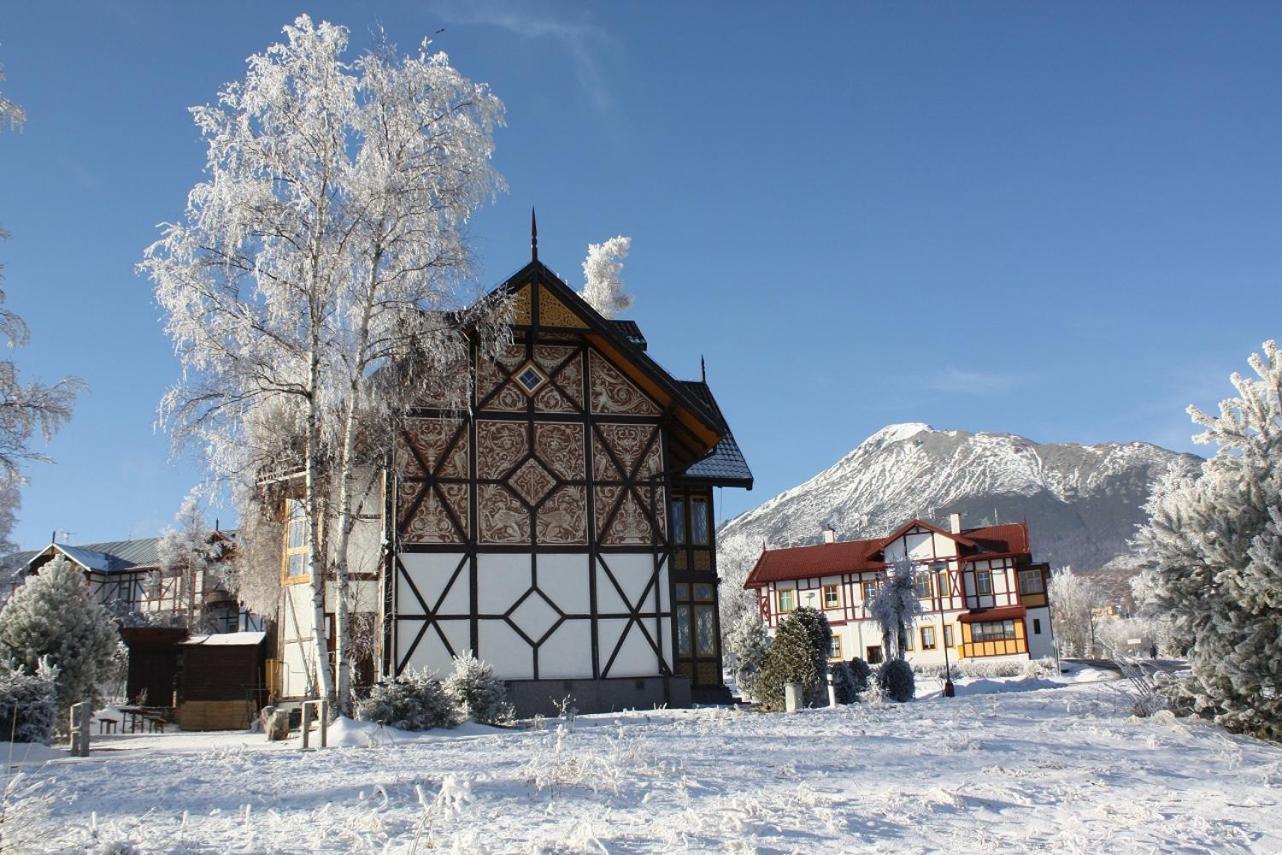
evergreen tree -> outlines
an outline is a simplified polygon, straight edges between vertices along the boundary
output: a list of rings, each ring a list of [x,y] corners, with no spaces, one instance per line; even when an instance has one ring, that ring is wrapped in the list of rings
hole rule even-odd
[[[114,667],[119,635],[109,612],[93,600],[82,572],[63,557],[59,555],[26,580],[0,612],[0,656],[11,658],[29,673],[36,673],[43,658],[58,669],[58,703],[60,710],[80,701],[95,700],[98,683],[110,676]]]
[[[1237,395],[1222,402],[1217,416],[1189,407],[1191,419],[1205,429],[1194,441],[1220,447],[1196,479],[1172,475],[1160,482],[1147,508],[1151,518],[1136,539],[1145,559],[1145,611],[1171,620],[1176,634],[1190,643],[1191,678],[1175,691],[1176,708],[1213,718],[1231,730],[1282,741],[1282,549],[1282,352],[1271,340],[1249,360],[1256,377],[1231,376]]]
[[[766,657],[770,648],[771,640],[758,614],[751,612],[743,612],[732,628],[729,643],[730,651],[734,659],[734,670],[735,680],[741,696],[745,699],[757,697],[757,683]]]
[[[755,688],[759,700],[773,708],[782,708],[784,704],[785,685],[789,683],[801,683],[806,697],[813,697],[821,686],[826,688],[827,661],[831,646],[831,630],[823,613],[813,608],[803,607],[787,615],[780,623],[765,659]]]

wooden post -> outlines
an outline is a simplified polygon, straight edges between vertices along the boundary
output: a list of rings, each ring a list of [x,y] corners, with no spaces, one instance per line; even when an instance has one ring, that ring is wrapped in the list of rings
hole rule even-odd
[[[827,687],[829,702],[829,706],[834,708],[838,706],[836,692],[836,688],[834,684],[833,675],[831,671],[829,671],[827,677]]]
[[[302,749],[309,749],[309,735],[312,712],[312,706],[310,701],[305,701],[302,706],[302,717],[301,721],[302,735]]]
[[[71,706],[69,720],[70,752],[72,756],[85,757],[89,756],[89,745],[92,714],[92,704],[88,702],[80,702]]]

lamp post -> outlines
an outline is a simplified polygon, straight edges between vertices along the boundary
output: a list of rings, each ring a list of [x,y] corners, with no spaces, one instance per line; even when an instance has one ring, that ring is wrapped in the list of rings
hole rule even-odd
[[[943,697],[951,698],[955,696],[955,688],[951,679],[951,668],[949,662],[949,635],[945,621],[942,605],[943,595],[943,588],[947,588],[951,596],[951,586],[950,581],[946,564],[943,573],[945,586],[938,585],[937,610],[941,620],[941,645],[943,649],[945,661],[945,675],[943,689]]]

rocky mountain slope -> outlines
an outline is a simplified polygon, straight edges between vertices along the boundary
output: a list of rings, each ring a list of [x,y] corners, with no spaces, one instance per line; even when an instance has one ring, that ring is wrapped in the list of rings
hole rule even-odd
[[[1142,507],[1156,478],[1173,467],[1193,471],[1201,459],[1141,442],[1092,445],[1040,444],[1013,434],[937,430],[924,423],[893,424],[872,435],[830,468],[725,524],[718,533],[720,566],[728,584],[739,584],[764,543],[776,547],[819,542],[824,524],[832,525],[841,540],[883,535],[915,516],[946,527],[948,514],[961,513],[964,527],[1028,520],[1036,559],[1082,571],[1097,570],[1127,552],[1127,543],[1144,517]]]

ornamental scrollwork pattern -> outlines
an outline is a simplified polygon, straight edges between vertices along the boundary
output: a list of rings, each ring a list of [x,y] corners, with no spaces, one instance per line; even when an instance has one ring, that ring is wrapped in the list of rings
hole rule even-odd
[[[641,415],[659,415],[658,407],[630,381],[595,351],[591,351],[590,361],[591,377],[592,410],[599,413]]]
[[[527,427],[525,423],[479,420],[477,426],[478,476],[482,478],[502,478],[529,452]]]
[[[567,423],[537,423],[535,427],[536,455],[555,475],[564,480],[582,480],[585,476],[585,460],[583,430],[582,425]]]
[[[478,486],[478,527],[481,542],[489,544],[527,544],[530,540],[530,524],[529,513],[516,497],[503,485],[483,484]]]

